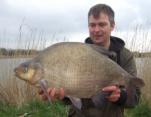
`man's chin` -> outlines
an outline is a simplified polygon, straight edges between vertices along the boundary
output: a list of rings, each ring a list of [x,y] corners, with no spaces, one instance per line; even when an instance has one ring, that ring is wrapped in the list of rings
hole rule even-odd
[[[103,44],[103,40],[94,40],[92,41],[96,44],[102,45]]]

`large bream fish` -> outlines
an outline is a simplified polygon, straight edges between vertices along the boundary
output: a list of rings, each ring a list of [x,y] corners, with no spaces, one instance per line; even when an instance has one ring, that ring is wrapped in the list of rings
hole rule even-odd
[[[106,86],[113,85],[125,87],[126,89],[130,88],[135,87],[141,88],[144,84],[142,80],[131,75],[110,59],[109,60],[109,56],[112,56],[113,54],[104,49],[99,46],[98,46],[91,44],[87,44],[76,42],[61,42],[63,43],[58,43],[51,46],[45,49],[41,52],[34,58],[33,59],[21,64],[17,67],[15,69],[15,73],[17,77],[30,83],[36,86],[41,86],[45,91],[46,85],[47,84],[42,81],[47,81],[47,83],[48,87],[57,88],[64,88],[65,94],[65,96],[69,98],[76,107],[81,108],[81,102],[80,98],[92,98],[92,99],[96,105],[97,104],[96,99],[97,94],[100,93],[102,88]]]

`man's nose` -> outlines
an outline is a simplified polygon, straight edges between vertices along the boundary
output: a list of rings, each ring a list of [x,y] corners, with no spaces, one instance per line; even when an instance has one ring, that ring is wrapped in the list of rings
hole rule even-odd
[[[99,26],[95,26],[95,30],[94,28],[95,32],[99,32],[101,30]]]

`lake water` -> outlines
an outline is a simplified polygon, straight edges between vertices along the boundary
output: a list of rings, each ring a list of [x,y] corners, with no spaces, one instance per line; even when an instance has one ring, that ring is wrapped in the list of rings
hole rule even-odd
[[[8,78],[13,75],[14,75],[14,72],[13,71],[16,66],[25,61],[29,59],[30,58],[25,58],[27,59],[23,58],[16,59],[14,58],[9,58],[5,59],[0,59],[0,79],[4,78]]]

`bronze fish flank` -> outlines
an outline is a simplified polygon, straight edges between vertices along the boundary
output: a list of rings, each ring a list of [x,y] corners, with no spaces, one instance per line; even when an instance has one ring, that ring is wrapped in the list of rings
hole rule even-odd
[[[80,99],[83,98],[92,98],[96,96],[100,92],[103,87],[111,85],[115,85],[124,87],[127,89],[130,87],[136,87],[140,88],[145,84],[142,80],[131,75],[110,59],[107,57],[111,55],[108,51],[98,46],[91,44],[87,44],[76,42],[61,42],[63,43],[59,43],[52,45],[41,52],[34,58],[33,59],[21,64],[17,67],[14,70],[17,77],[30,83],[30,84],[38,86],[40,82],[40,84],[44,88],[45,86],[41,81],[47,81],[49,87],[62,88],[64,88],[65,92],[65,96],[69,97],[74,105],[78,107],[79,108],[81,108],[81,103]]]

